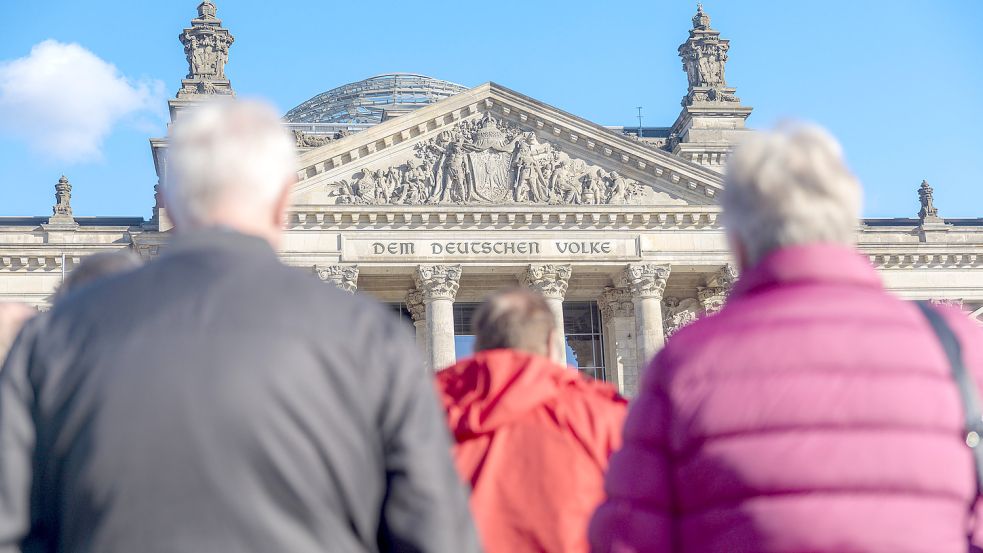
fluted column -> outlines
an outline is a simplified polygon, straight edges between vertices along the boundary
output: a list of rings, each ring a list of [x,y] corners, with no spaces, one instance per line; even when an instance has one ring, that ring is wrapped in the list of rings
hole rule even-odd
[[[569,281],[572,271],[571,265],[560,265],[547,264],[543,265],[530,265],[522,278],[522,284],[542,294],[545,298],[553,313],[556,329],[553,347],[556,358],[562,363],[566,363],[566,344],[564,334],[563,301],[568,288]]]
[[[408,291],[405,303],[413,321],[414,329],[415,327],[416,342],[421,352],[425,352],[425,359],[430,360],[429,349],[429,344],[426,314],[426,306],[423,299],[423,295],[418,289]]]
[[[358,267],[354,265],[315,265],[313,268],[314,272],[320,280],[331,283],[341,290],[350,293],[354,293],[357,288],[357,280],[359,272]]]
[[[730,291],[737,279],[738,274],[735,268],[731,265],[727,264],[707,279],[707,286],[698,288],[698,298],[703,310],[708,314],[712,314],[720,310],[723,306]]]
[[[637,349],[634,337],[635,331],[634,306],[633,298],[630,290],[626,288],[607,287],[598,298],[598,306],[601,313],[604,332],[605,366],[608,380],[614,384],[622,395],[633,397],[637,390],[638,372]]]
[[[425,314],[427,329],[429,366],[434,370],[440,370],[456,362],[454,335],[453,303],[457,293],[462,270],[460,265],[419,265],[414,275],[416,286],[421,294],[425,307]]]
[[[669,265],[643,264],[629,264],[624,273],[624,282],[631,291],[635,311],[636,341],[639,367],[646,367],[665,342],[661,301],[670,272]]]

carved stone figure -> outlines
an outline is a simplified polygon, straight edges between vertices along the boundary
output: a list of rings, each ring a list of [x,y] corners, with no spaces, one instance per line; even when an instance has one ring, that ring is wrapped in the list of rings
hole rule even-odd
[[[405,169],[402,174],[401,187],[401,192],[396,203],[403,204],[417,204],[422,203],[427,200],[428,192],[431,187],[431,179],[429,173],[424,169],[419,161],[415,158],[411,158],[405,165]]]
[[[710,27],[710,17],[702,10],[702,5],[698,5],[698,10],[693,19],[693,28],[689,32],[689,39],[680,46],[678,51],[683,63],[683,68],[687,75],[688,85],[688,92],[683,101],[683,105],[690,105],[696,102],[718,101],[729,102],[738,102],[733,89],[727,87],[725,76],[725,66],[728,58],[729,40],[719,38],[720,33]]]
[[[523,132],[513,124],[497,120],[486,113],[483,117],[461,121],[457,126],[415,146],[413,157],[405,162],[382,168],[365,168],[351,180],[343,179],[327,185],[330,194],[336,196],[338,204],[375,204],[400,205],[477,203],[497,205],[515,203],[561,204],[617,204],[636,203],[644,188],[638,182],[570,157],[550,143],[540,143],[533,132]],[[298,144],[316,144],[311,136],[294,134]]]
[[[625,178],[620,175],[616,171],[611,173],[610,179],[608,199],[607,203],[614,204],[621,204],[625,202],[628,184]]]
[[[919,188],[918,192],[921,208],[918,214],[923,223],[927,221],[930,222],[939,222],[942,220],[938,215],[938,210],[934,205],[933,190],[927,181],[923,180]]]
[[[527,201],[538,203],[549,201],[548,186],[539,163],[533,155],[532,150],[533,138],[528,135],[524,138],[515,142],[512,164],[513,164],[515,197],[516,201],[522,203]]]
[[[53,215],[58,217],[73,218],[72,208],[70,203],[71,199],[71,193],[72,187],[66,176],[62,175],[55,186],[55,196],[56,202],[53,207]]]
[[[452,142],[449,146],[444,161],[439,178],[441,182],[438,202],[443,203],[447,201],[454,203],[467,203],[470,199],[471,182],[469,175],[466,157],[460,142]]]
[[[569,163],[565,162],[561,162],[558,167],[554,170],[551,185],[555,193],[554,197],[558,199],[559,203],[572,204],[576,205],[581,203],[581,197],[582,187],[574,175]]]
[[[232,90],[224,73],[225,66],[228,61],[229,46],[234,42],[234,37],[221,26],[221,21],[216,16],[217,11],[214,4],[206,0],[199,5],[197,18],[192,20],[190,28],[184,29],[179,38],[184,48],[189,68],[186,79],[182,83],[182,87],[178,94],[179,98],[197,95],[232,94]]]
[[[583,178],[583,192],[582,203],[592,205],[607,203],[606,191],[603,183],[604,177],[601,169],[598,168],[593,171],[588,171]]]
[[[292,130],[297,148],[314,148],[323,146],[334,139],[330,136],[309,135],[299,130]]]

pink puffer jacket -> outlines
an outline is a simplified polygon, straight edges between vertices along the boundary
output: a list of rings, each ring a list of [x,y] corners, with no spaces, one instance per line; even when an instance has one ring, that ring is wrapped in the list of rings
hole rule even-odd
[[[593,549],[599,552],[784,552],[874,552],[965,553],[971,528],[970,506],[976,492],[971,453],[963,442],[963,409],[944,352],[918,308],[883,291],[879,277],[864,258],[844,247],[820,245],[784,249],[771,255],[741,277],[723,311],[680,330],[647,370],[639,397],[630,405],[622,449],[613,456],[606,482],[608,499],[596,512],[589,531]],[[966,366],[983,383],[983,329],[955,308],[940,308],[961,340]]]

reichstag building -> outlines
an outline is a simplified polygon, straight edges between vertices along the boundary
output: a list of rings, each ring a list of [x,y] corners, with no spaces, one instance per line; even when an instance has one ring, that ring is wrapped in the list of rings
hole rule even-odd
[[[417,341],[434,369],[471,352],[470,320],[477,303],[492,290],[520,284],[544,293],[565,333],[560,344],[568,363],[593,376],[613,382],[628,395],[636,389],[640,368],[680,326],[721,307],[735,278],[719,216],[723,166],[751,111],[724,76],[729,46],[700,7],[677,52],[688,80],[677,119],[666,127],[619,127],[594,123],[492,82],[471,88],[417,74],[383,74],[321,93],[286,113],[284,123],[296,139],[301,163],[281,256],[284,261],[348,292],[367,294],[389,304],[416,329]],[[865,220],[857,230],[858,242],[891,291],[900,296],[959,304],[975,319],[983,319],[983,219],[945,219],[934,207],[930,185],[912,176],[912,216]],[[64,277],[88,254],[129,247],[151,261],[165,249],[173,227],[157,193],[151,219],[73,216],[70,181],[63,177],[55,185],[55,202],[51,217],[0,217],[0,299],[25,301],[44,310]],[[217,17],[215,4],[206,0],[180,38],[190,68],[169,108],[172,120],[207,98],[235,95],[224,70],[234,38]],[[159,179],[167,174],[167,138],[149,140]]]

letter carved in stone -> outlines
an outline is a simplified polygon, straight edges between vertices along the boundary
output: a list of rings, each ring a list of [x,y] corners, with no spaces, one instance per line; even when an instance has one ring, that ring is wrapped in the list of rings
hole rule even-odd
[[[523,285],[543,294],[546,298],[563,300],[567,291],[572,270],[572,265],[562,265],[547,264],[543,265],[530,265],[522,277]]]
[[[454,299],[458,290],[462,273],[461,265],[419,265],[414,275],[414,279],[417,289],[422,295],[423,300],[427,302],[437,299]]]
[[[618,205],[639,203],[644,188],[639,182],[571,157],[552,144],[540,142],[534,132],[521,131],[516,125],[498,120],[486,113],[483,117],[464,120],[453,128],[415,146],[413,157],[400,165],[381,168],[365,168],[353,176],[327,185],[337,204],[376,205],[546,204],[551,205],[608,204]]]
[[[318,278],[323,281],[332,283],[340,289],[349,293],[353,293],[357,290],[358,267],[351,265],[329,265],[325,266],[315,265],[313,269]]]
[[[623,275],[623,284],[631,289],[632,294],[636,297],[648,297],[661,298],[664,292],[670,272],[670,267],[666,265],[644,264],[629,264],[626,268]]]

